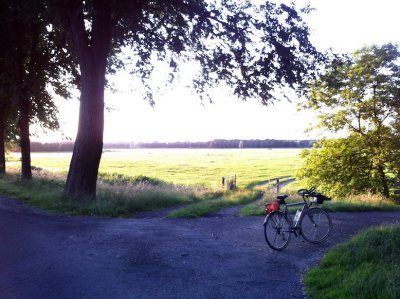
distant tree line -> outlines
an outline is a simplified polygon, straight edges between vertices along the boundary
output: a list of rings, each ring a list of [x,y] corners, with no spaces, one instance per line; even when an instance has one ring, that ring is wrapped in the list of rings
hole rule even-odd
[[[258,140],[260,139],[252,140],[244,140],[236,139],[232,140],[218,139],[205,142],[149,142],[145,143],[143,142],[137,143],[129,142],[105,143],[103,147],[105,150],[110,149],[123,149],[146,148],[311,148],[315,142],[315,140],[278,140],[272,139]],[[62,151],[72,151],[74,147],[74,142],[49,143],[31,142],[31,150],[37,152]],[[13,148],[12,151],[17,151],[19,148]]]
[[[276,140],[272,139],[258,140],[260,139],[252,140],[244,140],[236,139],[232,140],[220,139],[215,139],[215,140],[204,142],[178,142],[164,143],[160,142],[144,143],[135,143],[134,146],[136,148],[310,148],[315,142],[315,140]]]

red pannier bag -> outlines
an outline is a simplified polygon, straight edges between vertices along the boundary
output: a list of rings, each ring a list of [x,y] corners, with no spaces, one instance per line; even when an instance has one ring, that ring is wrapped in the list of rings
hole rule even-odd
[[[266,209],[265,210],[267,214],[271,213],[275,211],[278,211],[280,208],[280,203],[278,201],[274,201],[274,202],[269,203],[265,205]]]

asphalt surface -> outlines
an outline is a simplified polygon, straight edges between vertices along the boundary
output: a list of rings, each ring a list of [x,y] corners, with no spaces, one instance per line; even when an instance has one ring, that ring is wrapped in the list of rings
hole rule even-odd
[[[400,212],[332,213],[333,233],[324,244],[314,245],[304,242],[299,238],[293,238],[285,252],[271,251],[263,239],[263,217],[244,217],[221,213],[199,219],[183,219],[174,220],[157,217],[134,219],[101,219],[93,217],[71,217],[46,213],[0,196],[0,298],[192,298],[304,298],[302,276],[307,268],[316,265],[326,251],[335,244],[343,242],[362,229],[376,224],[399,222]]]

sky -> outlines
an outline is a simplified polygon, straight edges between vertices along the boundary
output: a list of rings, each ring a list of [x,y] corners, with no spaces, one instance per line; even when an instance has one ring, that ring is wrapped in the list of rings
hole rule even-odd
[[[244,102],[234,97],[227,88],[222,87],[211,92],[213,103],[203,102],[182,84],[169,88],[155,98],[155,106],[151,107],[141,96],[133,80],[128,74],[121,72],[111,79],[117,92],[106,91],[105,98],[106,104],[104,142],[143,142],[206,141],[216,139],[311,139],[323,137],[315,132],[305,133],[306,129],[316,122],[316,117],[312,111],[303,110],[299,111],[297,103],[302,100],[292,94],[289,101],[283,99],[270,106],[263,106],[255,99]],[[331,48],[337,53],[350,53],[366,45],[393,42],[400,43],[400,19],[398,15],[400,8],[400,0],[314,0],[310,1],[296,0],[299,7],[308,2],[316,9],[305,18],[311,30],[311,41],[321,51]],[[41,133],[38,129],[33,140],[44,142],[75,140],[78,123],[79,100],[75,99],[56,99],[60,114],[61,131]],[[180,77],[185,78],[185,69]]]

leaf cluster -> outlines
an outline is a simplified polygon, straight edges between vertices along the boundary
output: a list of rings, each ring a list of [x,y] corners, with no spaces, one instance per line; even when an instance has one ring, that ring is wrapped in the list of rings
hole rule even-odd
[[[239,98],[246,99],[256,97],[266,104],[273,100],[274,96],[273,90],[286,86],[297,88],[300,93],[306,82],[315,72],[319,63],[326,58],[314,48],[309,40],[309,29],[302,19],[302,15],[311,11],[307,8],[298,11],[294,5],[277,4],[268,1],[263,4],[258,4],[251,1],[223,0],[206,0],[110,1],[91,0],[49,1],[55,23],[70,29],[71,18],[79,14],[81,19],[81,26],[88,50],[96,45],[96,28],[112,26],[112,39],[108,61],[108,71],[112,73],[128,64],[133,65],[132,72],[140,77],[149,99],[152,103],[154,90],[150,86],[155,61],[163,61],[169,65],[169,82],[174,81],[182,64],[191,63],[198,73],[191,84],[202,98],[210,88],[219,86],[220,82],[225,82]],[[110,12],[111,21],[97,26],[97,16],[106,10]],[[126,53],[129,48],[129,59],[121,60],[121,53]]]
[[[0,46],[1,61],[0,78],[1,102],[8,107],[7,114],[15,123],[19,100],[22,98],[30,102],[30,122],[38,124],[48,129],[58,129],[57,108],[53,100],[54,94],[64,97],[70,96],[69,91],[70,86],[76,82],[76,70],[72,57],[62,46],[65,40],[65,34],[50,25],[50,18],[45,2],[36,0],[32,1],[21,1],[1,0],[0,5],[0,33],[2,37],[2,42]]]
[[[350,132],[356,132],[365,136],[370,130],[378,130],[397,118],[400,99],[400,66],[399,62],[400,54],[397,44],[387,44],[382,46],[375,45],[363,48],[355,52],[352,56],[336,57],[326,68],[323,74],[309,85],[308,101],[304,104],[304,108],[311,108],[319,112],[320,121],[318,126],[336,132],[343,130]]]
[[[382,192],[382,187],[379,178],[374,171],[372,158],[374,154],[370,147],[365,146],[365,140],[355,133],[347,138],[335,139],[323,139],[314,144],[311,150],[303,150],[301,155],[305,162],[297,174],[298,177],[302,178],[307,186],[316,186],[330,196],[337,197],[346,197],[352,194],[359,194],[367,191],[371,191],[375,193]]]

